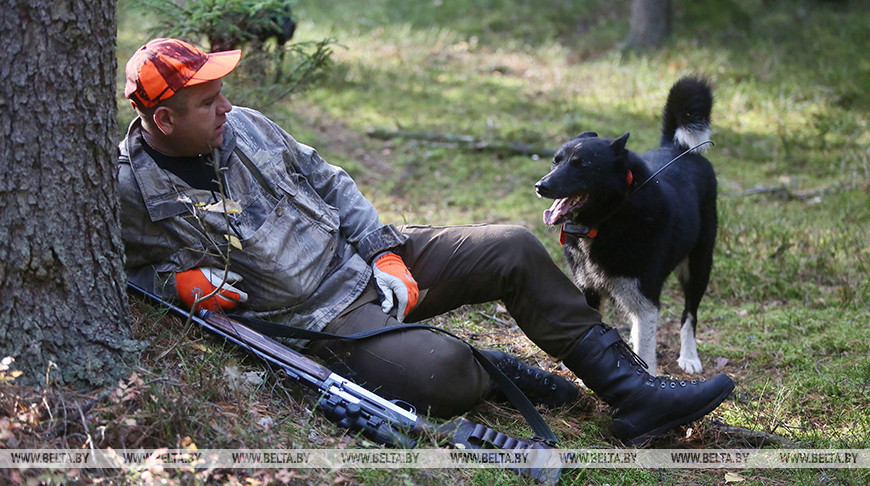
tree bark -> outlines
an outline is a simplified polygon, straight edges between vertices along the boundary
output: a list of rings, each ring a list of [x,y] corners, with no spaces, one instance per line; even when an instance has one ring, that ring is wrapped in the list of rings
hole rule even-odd
[[[660,47],[670,34],[671,22],[671,11],[670,0],[633,0],[631,9],[630,32],[625,44],[626,49],[652,49]]]
[[[113,383],[128,373],[128,366],[140,345],[130,339],[130,332],[115,174],[117,128],[115,90],[117,63],[115,56],[116,0],[3,0],[0,31],[4,32],[4,59],[0,67],[0,265],[0,355],[16,358],[13,368],[26,372],[15,383],[96,387]]]

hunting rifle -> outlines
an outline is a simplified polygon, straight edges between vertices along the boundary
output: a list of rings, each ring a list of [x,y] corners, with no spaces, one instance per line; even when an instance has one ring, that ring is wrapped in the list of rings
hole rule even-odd
[[[412,405],[398,401],[390,401],[334,373],[323,365],[221,313],[202,309],[193,314],[128,281],[128,288],[136,294],[170,310],[184,319],[191,316],[192,320],[206,330],[239,346],[267,362],[280,368],[291,378],[315,390],[320,395],[316,408],[321,410],[326,417],[340,426],[361,434],[374,442],[401,448],[413,448],[419,442],[412,437],[431,437],[448,442],[454,447],[465,449],[503,449],[517,452],[535,449],[548,449],[553,445],[539,439],[521,439],[505,435],[485,426],[471,422],[461,417],[443,424],[435,424],[417,415]],[[534,468],[508,468],[543,483],[557,484],[561,468],[536,463]],[[545,458],[549,455],[529,454],[530,459]]]

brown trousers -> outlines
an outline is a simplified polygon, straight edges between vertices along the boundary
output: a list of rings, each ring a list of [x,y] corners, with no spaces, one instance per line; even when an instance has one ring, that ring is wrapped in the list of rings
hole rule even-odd
[[[469,225],[447,227],[407,226],[400,229],[410,237],[403,247],[396,249],[417,281],[423,298],[407,317],[406,322],[416,322],[454,309],[463,305],[501,300],[524,333],[545,352],[559,359],[564,358],[593,325],[600,323],[600,315],[588,306],[582,293],[555,263],[535,236],[524,227],[504,225]],[[388,398],[397,398],[413,404],[421,412],[442,418],[464,413],[491,390],[488,374],[477,362],[467,344],[446,335],[428,330],[413,329],[391,333],[361,341],[319,341],[310,346],[313,353],[331,362],[338,372]],[[371,286],[351,307],[325,328],[326,332],[346,335],[381,327],[400,324],[395,317],[382,312],[376,291]]]

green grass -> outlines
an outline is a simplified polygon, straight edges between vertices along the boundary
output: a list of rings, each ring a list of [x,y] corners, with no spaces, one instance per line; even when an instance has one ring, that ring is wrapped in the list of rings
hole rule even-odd
[[[867,130],[870,87],[870,8],[860,2],[720,0],[674,4],[674,33],[661,51],[624,54],[618,45],[628,32],[629,1],[503,0],[405,2],[394,0],[355,2],[299,0],[297,41],[336,38],[333,69],[322,83],[279,104],[260,107],[301,141],[317,148],[328,161],[346,167],[381,212],[384,222],[447,224],[498,222],[522,224],[537,234],[559,263],[563,261],[556,234],[540,222],[548,202],[534,197],[533,184],[548,168],[547,158],[399,138],[385,141],[366,136],[371,129],[471,136],[488,143],[523,142],[547,152],[580,131],[594,130],[608,137],[631,131],[629,147],[642,152],[658,143],[660,111],[670,84],[683,74],[702,73],[715,84],[713,148],[709,154],[718,174],[720,228],[710,289],[702,304],[698,347],[707,373],[726,372],[736,380],[738,392],[710,416],[731,425],[774,434],[805,447],[870,448],[870,279],[870,134]],[[104,439],[94,445],[142,444],[173,447],[189,441],[201,448],[371,446],[309,413],[314,398],[271,377],[245,393],[225,387],[227,370],[259,371],[263,365],[193,330],[181,330],[174,319],[158,317],[138,312],[138,337],[152,341],[137,376],[135,397],[96,407],[90,433],[103,426]],[[298,482],[373,484],[529,484],[505,471],[331,471],[321,480],[319,474],[296,471]],[[484,345],[500,345],[541,363],[557,366],[525,339],[498,305],[463,308],[435,321]],[[610,446],[606,410],[590,396],[573,408],[544,414],[565,447]],[[565,472],[563,484],[723,484],[725,473],[712,471],[590,469]],[[866,470],[741,470],[747,484],[865,484],[870,478]],[[663,296],[660,366],[675,376],[681,296],[672,281]],[[523,437],[528,432],[520,416],[499,404],[484,403],[468,417]],[[711,421],[700,422],[689,439],[684,428],[669,434],[657,447],[731,447],[735,444],[715,440]],[[127,13],[122,1],[118,50],[121,69],[130,52],[147,39],[142,22]],[[34,426],[34,442],[58,444],[53,425]],[[277,482],[274,471],[231,472],[260,483]],[[168,477],[185,485],[203,476]],[[621,327],[619,314],[606,313],[607,320]],[[121,127],[131,116],[122,101]]]

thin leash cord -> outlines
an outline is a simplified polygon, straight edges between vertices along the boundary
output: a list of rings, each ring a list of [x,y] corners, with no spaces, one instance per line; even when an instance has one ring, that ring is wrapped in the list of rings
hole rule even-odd
[[[711,140],[706,140],[706,141],[699,143],[680,154],[666,164],[649,177],[649,178],[638,186],[633,192],[637,192],[649,182],[676,161],[688,153],[693,151],[699,147],[708,144],[714,145]]]

